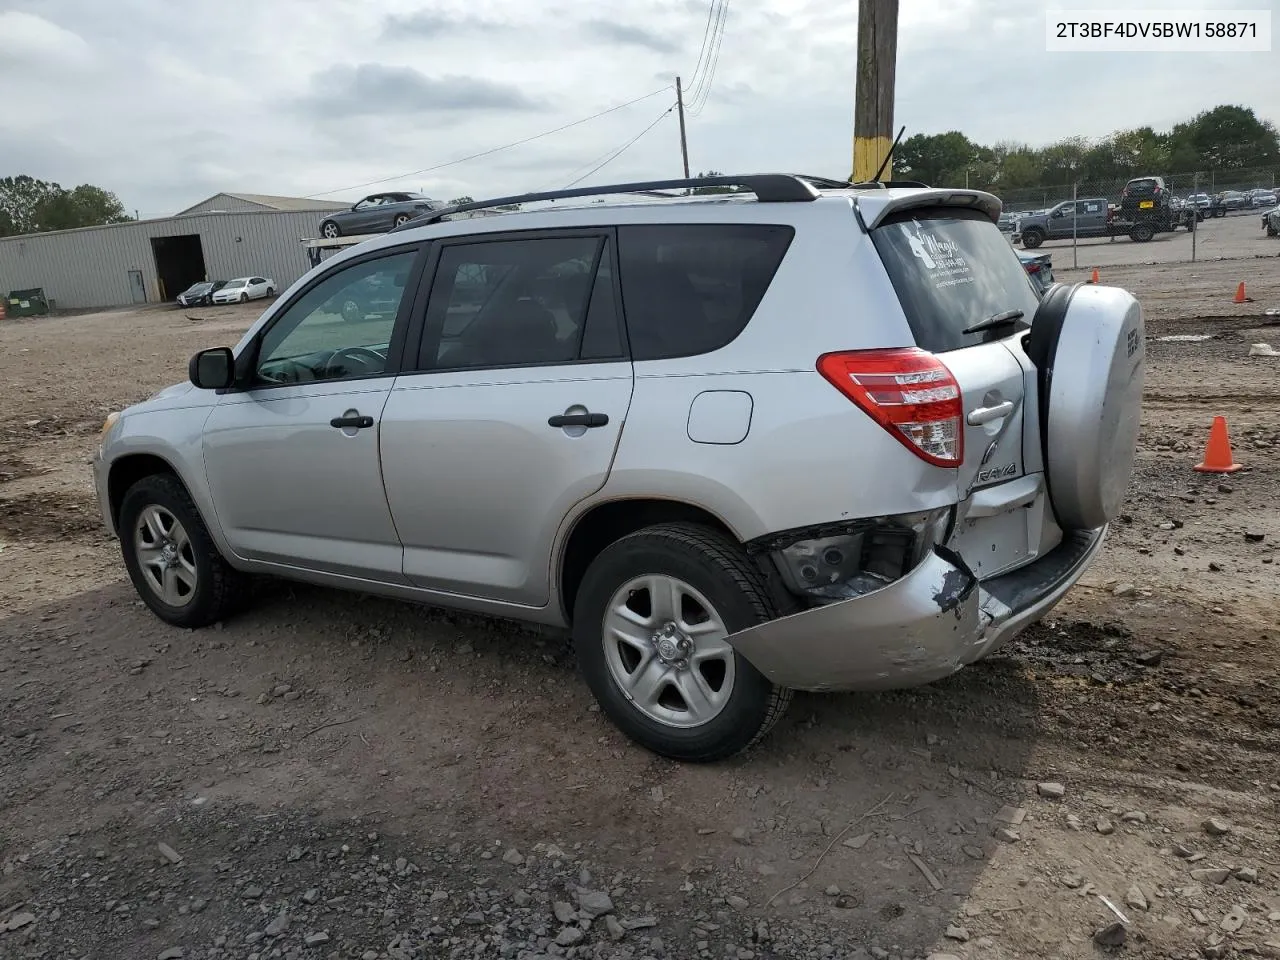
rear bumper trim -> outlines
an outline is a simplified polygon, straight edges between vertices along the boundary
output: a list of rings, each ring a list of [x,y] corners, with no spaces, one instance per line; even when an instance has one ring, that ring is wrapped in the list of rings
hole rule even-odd
[[[1101,547],[1107,528],[1069,533],[1060,545],[1031,564],[981,583],[955,553],[939,547],[911,573],[892,584],[867,595],[807,610],[735,633],[728,638],[737,651],[770,680],[781,686],[808,691],[877,690],[910,687],[940,679],[991,653],[1018,632],[1045,616],[1080,578]]]

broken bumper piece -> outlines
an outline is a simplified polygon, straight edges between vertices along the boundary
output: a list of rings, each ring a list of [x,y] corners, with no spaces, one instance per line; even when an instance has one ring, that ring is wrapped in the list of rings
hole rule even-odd
[[[761,673],[779,686],[808,691],[861,691],[910,687],[941,679],[994,651],[1013,635],[1045,616],[1084,573],[1103,543],[1106,528],[1068,533],[1058,547],[1023,568],[980,582],[957,555],[938,547],[916,568],[898,581],[863,596],[820,606],[735,633],[727,639]]]

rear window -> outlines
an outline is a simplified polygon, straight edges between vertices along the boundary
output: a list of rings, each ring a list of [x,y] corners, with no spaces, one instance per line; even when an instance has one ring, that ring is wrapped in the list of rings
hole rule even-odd
[[[872,239],[894,287],[918,346],[933,353],[942,353],[1009,336],[1012,328],[1005,326],[969,334],[962,333],[966,327],[1008,310],[1022,310],[1024,327],[1029,324],[1041,301],[1008,239],[979,211],[956,209],[910,211],[890,219],[872,232]]]
[[[1155,190],[1159,185],[1157,180],[1149,178],[1131,181],[1128,185],[1131,191],[1138,191],[1149,192]]]
[[[779,266],[795,232],[790,226],[759,224],[668,224],[622,226],[618,228],[620,274],[625,320],[634,361],[694,356],[720,349],[737,337],[749,322]]]

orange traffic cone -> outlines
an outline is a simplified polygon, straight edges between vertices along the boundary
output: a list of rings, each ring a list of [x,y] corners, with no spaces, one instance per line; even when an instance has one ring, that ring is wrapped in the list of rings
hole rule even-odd
[[[1092,272],[1090,282],[1092,284],[1098,284],[1100,281],[1099,271],[1095,268]]]
[[[1238,285],[1236,293],[1233,302],[1237,304],[1252,302],[1252,298],[1246,296],[1246,284],[1242,280]]]
[[[1212,425],[1203,461],[1194,467],[1195,471],[1205,473],[1233,473],[1243,468],[1240,464],[1234,462],[1228,432],[1226,419],[1222,416],[1215,416]]]

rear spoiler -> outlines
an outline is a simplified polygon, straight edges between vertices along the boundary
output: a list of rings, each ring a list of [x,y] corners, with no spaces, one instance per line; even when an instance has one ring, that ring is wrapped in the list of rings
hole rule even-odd
[[[979,210],[994,223],[998,223],[1002,208],[1002,201],[994,195],[982,191],[961,189],[927,188],[900,192],[894,191],[871,192],[857,195],[854,199],[855,209],[868,232],[875,229],[889,216],[908,210],[926,207],[953,207]]]

